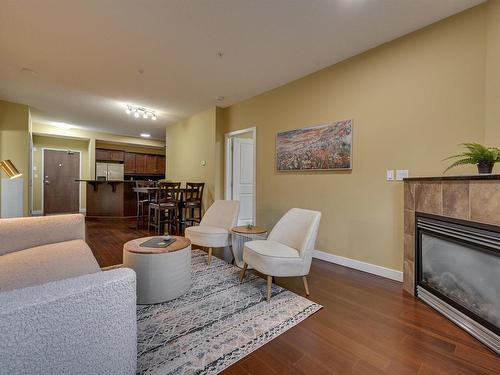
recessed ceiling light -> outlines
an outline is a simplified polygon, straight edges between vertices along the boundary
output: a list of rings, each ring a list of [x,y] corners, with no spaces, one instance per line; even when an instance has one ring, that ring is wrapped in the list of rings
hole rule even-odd
[[[219,102],[223,101],[225,98],[224,96],[216,96],[215,100]]]
[[[154,121],[156,121],[157,117],[156,114],[153,114],[151,119]]]
[[[135,111],[134,113],[134,117],[137,118],[141,117],[140,116],[138,111]]]
[[[152,137],[151,136],[151,135],[147,133],[141,133],[140,136],[146,138]]]

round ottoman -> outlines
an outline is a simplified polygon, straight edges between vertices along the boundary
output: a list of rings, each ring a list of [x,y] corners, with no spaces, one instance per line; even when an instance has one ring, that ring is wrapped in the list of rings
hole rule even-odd
[[[191,242],[187,239],[183,237],[171,236],[177,240],[165,248],[140,247],[140,244],[154,237],[146,237],[133,240],[124,244],[123,251],[123,265],[136,271],[137,285],[137,304],[152,304],[164,302],[177,298],[189,290],[191,283]]]

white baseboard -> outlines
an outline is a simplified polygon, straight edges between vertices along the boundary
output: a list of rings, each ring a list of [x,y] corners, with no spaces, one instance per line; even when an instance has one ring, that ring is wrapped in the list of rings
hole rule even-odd
[[[86,214],[86,209],[84,208],[80,208],[79,211],[80,213],[85,214]]]
[[[393,280],[401,282],[403,281],[403,272],[380,266],[336,255],[317,250],[314,250],[313,255],[314,258],[326,261],[332,263],[344,266],[372,274],[387,278]]]
[[[31,215],[32,216],[43,216],[43,211],[41,210],[32,210]]]

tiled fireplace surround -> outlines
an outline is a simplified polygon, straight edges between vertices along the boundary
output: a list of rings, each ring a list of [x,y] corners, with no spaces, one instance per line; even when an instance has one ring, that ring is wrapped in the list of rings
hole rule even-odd
[[[415,293],[414,263],[415,259],[415,212],[421,212],[500,226],[500,175],[475,175],[473,176],[457,176],[410,178],[404,180],[404,265],[403,270],[404,278],[403,289],[414,296]]]

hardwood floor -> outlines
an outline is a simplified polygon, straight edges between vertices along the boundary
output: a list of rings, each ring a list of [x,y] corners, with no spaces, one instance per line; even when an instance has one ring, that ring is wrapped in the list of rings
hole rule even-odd
[[[313,260],[309,281],[310,299],[323,305],[323,309],[227,369],[224,374],[429,374],[500,374],[500,357],[424,303],[403,292],[400,283],[358,271],[317,260]],[[136,231],[134,221],[116,220],[93,220],[87,222],[87,240],[101,267],[122,263],[122,244],[130,239],[146,235],[146,231]],[[275,282],[301,295],[305,294],[301,278],[276,278]],[[215,257],[221,255],[214,250]]]

